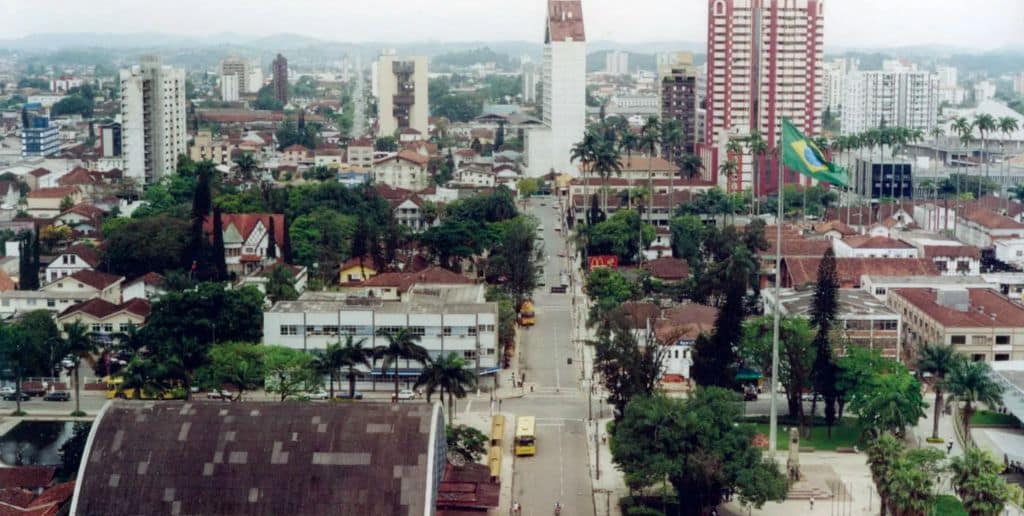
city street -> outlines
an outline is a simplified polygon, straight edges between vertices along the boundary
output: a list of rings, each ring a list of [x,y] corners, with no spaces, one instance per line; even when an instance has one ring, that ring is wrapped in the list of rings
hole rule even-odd
[[[537,321],[535,326],[521,330],[518,369],[526,378],[526,395],[522,398],[503,402],[502,411],[508,414],[537,416],[537,456],[517,458],[515,464],[513,498],[522,504],[524,515],[551,515],[555,503],[560,501],[564,507],[563,514],[593,514],[594,510],[588,463],[586,399],[580,389],[580,358],[573,340],[572,294],[549,294],[550,286],[559,284],[561,271],[569,269],[568,260],[557,255],[566,253],[565,236],[555,230],[561,223],[556,200],[552,198],[542,200],[530,199],[525,211],[536,216],[543,226],[545,247],[544,286],[535,294]]]

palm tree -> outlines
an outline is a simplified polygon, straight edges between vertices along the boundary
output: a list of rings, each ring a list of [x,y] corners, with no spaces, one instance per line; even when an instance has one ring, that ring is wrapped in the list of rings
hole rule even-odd
[[[334,399],[334,388],[337,371],[343,366],[341,354],[341,348],[340,343],[332,343],[327,345],[326,349],[315,351],[312,363],[313,369],[320,375],[326,374],[329,375],[329,380],[328,389],[329,399]]]
[[[129,322],[127,326],[123,326],[121,331],[110,336],[117,344],[117,348],[121,351],[129,353],[134,357],[145,347],[145,338],[139,326]]]
[[[949,395],[949,403],[963,403],[962,414],[962,424],[966,441],[970,443],[970,421],[977,409],[977,404],[982,404],[992,407],[1002,407],[1002,399],[1003,389],[1002,385],[993,379],[990,367],[986,362],[963,361],[948,372],[945,382],[945,388]]]
[[[64,332],[66,336],[61,339],[62,348],[75,357],[73,372],[74,377],[75,405],[75,413],[80,415],[80,380],[79,375],[80,363],[83,358],[90,357],[97,349],[97,345],[93,334],[88,331],[88,327],[79,320],[78,320],[64,326]]]
[[[603,141],[597,146],[597,150],[592,165],[592,169],[598,174],[602,181],[602,189],[603,209],[606,215],[608,214],[608,181],[613,173],[621,175],[622,166],[620,157],[614,142]]]
[[[588,130],[581,141],[576,143],[571,149],[570,154],[570,162],[580,162],[583,175],[584,185],[584,199],[589,198],[588,184],[588,177],[589,167],[594,161],[600,141],[599,136],[592,130]]]
[[[1005,158],[1005,146],[1006,140],[1009,140],[1010,136],[1019,129],[1019,125],[1017,119],[1012,117],[1002,117],[997,122],[999,131],[1005,136],[1005,140],[1002,140],[1000,145],[1004,155],[1003,161],[1006,163],[1006,170],[1002,175],[1002,192],[1001,197],[1005,199],[1005,211],[1008,211],[1008,198],[1006,190],[1006,181],[1009,174],[1009,160]]]
[[[632,167],[631,156],[633,151],[638,149],[639,143],[639,139],[635,133],[630,130],[627,123],[626,128],[619,134],[619,153],[625,152],[627,157],[627,161],[626,165],[631,171]],[[631,192],[632,190],[632,174],[630,173],[627,178],[628,179],[627,194],[627,205],[631,210],[632,206]]]
[[[653,200],[655,191],[653,181],[653,174],[652,170],[653,164],[653,159],[657,153],[657,148],[661,141],[661,123],[657,117],[651,115],[641,128],[640,143],[640,147],[648,153],[648,187],[652,194]],[[653,224],[653,209],[648,209],[648,224]]]
[[[381,366],[382,372],[394,365],[394,393],[396,401],[399,391],[399,359],[405,359],[407,363],[411,360],[424,364],[429,363],[429,356],[425,348],[419,345],[420,336],[412,334],[408,328],[401,328],[396,331],[389,331],[384,329],[378,330],[378,335],[383,337],[388,341],[386,345],[377,347],[376,355],[382,359]]]
[[[363,347],[366,341],[365,337],[356,341],[352,335],[348,335],[340,350],[341,354],[340,367],[346,368],[345,375],[349,384],[349,397],[355,400],[355,384],[356,378],[364,374],[356,366],[362,366],[368,371],[372,369],[371,361],[373,357],[373,349]]]
[[[738,140],[734,139],[730,139],[726,145],[727,161],[739,159],[736,163],[738,171],[742,169],[743,149],[742,143]],[[736,190],[742,190],[741,180],[740,182],[738,182]],[[727,179],[727,183],[726,192],[731,191],[734,189],[729,187]]]
[[[453,424],[454,406],[454,398],[464,398],[470,389],[476,385],[476,378],[472,371],[466,368],[466,361],[454,353],[450,353],[442,356],[426,365],[415,384],[417,388],[424,387],[426,392],[426,399],[429,403],[433,393],[438,391],[443,401],[446,393],[448,397],[448,406],[449,424]]]
[[[1006,503],[1016,497],[1005,480],[1000,476],[1005,470],[1005,465],[994,457],[988,451],[977,448],[966,449],[962,456],[953,457],[950,462],[951,483],[954,491],[961,499],[967,514],[974,515],[997,515],[1003,512]]]
[[[160,379],[160,371],[156,364],[151,360],[136,356],[131,361],[119,374],[122,379],[119,395],[123,396],[124,390],[132,390],[132,399],[139,400],[145,391],[156,392],[162,391],[164,386]]]
[[[972,139],[974,127],[974,123],[968,120],[964,117],[959,117],[953,122],[952,127],[953,131],[957,133],[960,141],[965,150],[970,143]],[[956,198],[957,204],[956,209],[958,214],[960,211],[961,191],[960,184],[961,174],[957,174],[956,181]],[[956,226],[954,226],[954,231],[956,230]]]
[[[954,368],[959,367],[963,357],[957,353],[951,345],[939,344],[927,344],[921,348],[917,363],[919,371],[932,375],[928,381],[935,393],[933,429],[932,439],[938,439],[938,431],[943,401],[944,380]]]
[[[895,469],[897,460],[904,449],[898,440],[890,434],[885,433],[872,443],[867,450],[869,468],[880,498],[882,507],[881,514],[886,515],[887,502],[891,495],[889,479]]]
[[[235,164],[241,177],[247,180],[252,179],[252,175],[259,165],[252,152],[243,152],[234,161]]]
[[[996,120],[992,115],[985,113],[975,114],[974,125],[978,131],[982,141],[982,159],[985,169],[985,175],[986,181],[989,177],[989,171],[987,153],[986,139],[988,133],[997,129],[997,124]],[[982,184],[979,180],[978,189],[978,199],[980,200],[982,196]]]
[[[684,134],[680,120],[672,118],[663,122],[661,131],[662,137],[662,149],[663,157],[676,164],[681,166],[682,150],[682,146]]]
[[[723,164],[719,166],[718,172],[722,175],[727,178],[727,182],[733,179],[738,172],[739,168],[736,162],[730,159]]]
[[[755,215],[759,215],[760,196],[761,182],[762,182],[760,165],[761,159],[769,150],[768,144],[761,135],[759,131],[754,130],[747,139],[747,145],[753,160],[753,169],[754,173],[752,189],[753,207],[753,211]],[[778,183],[781,190],[782,184],[781,177]]]

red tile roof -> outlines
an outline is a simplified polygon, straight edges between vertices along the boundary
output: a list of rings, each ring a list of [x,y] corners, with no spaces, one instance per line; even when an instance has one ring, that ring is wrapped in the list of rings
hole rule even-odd
[[[100,261],[99,254],[94,249],[82,244],[76,244],[66,248],[61,254],[73,254],[85,262],[91,267],[96,267]]]
[[[148,285],[157,286],[162,285],[165,280],[164,276],[160,275],[159,273],[153,272],[149,272],[144,275],[137,278],[130,282],[130,284],[138,283],[139,282],[143,282]]]
[[[420,167],[426,167],[430,159],[429,157],[418,153],[418,152],[406,150],[402,150],[396,154],[385,158],[380,159],[375,161],[374,164],[380,164],[395,160],[403,160],[414,164]]]
[[[664,310],[661,315],[661,319],[656,322],[654,326],[655,337],[661,343],[667,345],[679,340],[694,340],[702,333],[711,331],[713,327],[718,314],[718,309],[713,307],[696,303],[688,302],[680,306]]]
[[[73,206],[61,214],[62,215],[71,213],[80,215],[98,223],[102,217],[106,214],[105,210],[88,203],[80,203]]]
[[[400,292],[407,292],[414,284],[435,284],[450,285],[473,284],[473,280],[461,275],[447,270],[437,266],[433,266],[418,272],[392,272],[379,274],[363,282],[361,286],[390,287],[397,287]]]
[[[96,271],[86,270],[80,270],[68,276],[99,290],[102,290],[124,279],[122,276],[114,275]]]
[[[631,328],[637,329],[646,328],[648,321],[652,323],[660,317],[661,313],[661,309],[657,304],[646,302],[627,302],[620,305],[617,312],[626,318]]]
[[[62,199],[65,197],[72,196],[80,192],[76,186],[58,186],[60,187],[40,188],[29,192],[27,196],[29,198],[55,198]]]
[[[811,257],[818,258],[822,257],[827,250],[832,247],[831,243],[826,240],[811,240],[800,238],[787,238],[784,232],[782,243],[782,256],[787,257]],[[770,256],[774,257],[777,249],[774,232],[768,239],[768,248],[760,253],[763,256]]]
[[[827,223],[818,224],[813,227],[813,231],[818,234],[824,234],[835,230],[844,236],[850,236],[857,235],[859,232],[841,221],[832,221]]]
[[[842,288],[859,288],[861,276],[867,274],[874,276],[936,276],[940,274],[935,263],[928,259],[888,258],[837,258],[836,262],[839,279]],[[786,287],[799,287],[816,283],[818,268],[821,258],[783,257],[783,281]]]
[[[28,173],[28,174],[38,178],[47,175],[51,173],[48,169],[42,168],[36,168]]]
[[[968,210],[964,212],[962,216],[965,220],[973,222],[981,226],[989,229],[1006,230],[1024,230],[1024,224],[1020,223],[1013,219],[983,208]]]
[[[688,263],[684,260],[671,257],[665,257],[648,262],[642,266],[644,269],[650,272],[652,277],[659,279],[673,281],[682,280],[688,278],[690,274]]]
[[[945,327],[1024,327],[1024,307],[989,289],[967,289],[969,296],[969,310],[961,311],[937,303],[937,290],[919,288],[917,289],[895,289],[889,292],[898,295]]]
[[[859,235],[845,238],[842,242],[852,248],[861,249],[910,249],[914,247],[902,241],[886,237],[880,236],[873,237],[866,235]]]
[[[75,167],[74,169],[61,177],[57,180],[57,184],[61,186],[88,185],[95,184],[101,182],[90,171],[82,167]]]
[[[265,230],[269,230],[270,220],[273,216],[275,228],[275,238],[278,246],[282,246],[284,241],[284,236],[285,226],[283,214],[250,213],[246,214],[233,214],[221,213],[221,219],[222,227],[225,231],[232,224],[243,238],[247,240],[256,227],[258,223],[262,223]],[[206,233],[210,234],[212,240],[213,224],[212,215],[204,220],[203,229]]]
[[[929,258],[955,257],[960,258],[972,258],[977,260],[981,260],[981,253],[980,249],[974,246],[962,245],[934,245],[932,246],[923,246],[924,257]]]
[[[55,474],[56,468],[48,466],[19,466],[17,467],[8,467],[0,468],[0,487],[7,488],[16,487],[20,488],[33,489],[41,488],[49,485]]]
[[[86,313],[98,319],[102,319],[121,312],[127,312],[140,316],[144,318],[148,316],[151,310],[151,304],[146,299],[134,298],[120,305],[119,306],[99,298],[94,298],[87,301],[72,306],[64,310],[59,317],[64,318],[78,312]]]

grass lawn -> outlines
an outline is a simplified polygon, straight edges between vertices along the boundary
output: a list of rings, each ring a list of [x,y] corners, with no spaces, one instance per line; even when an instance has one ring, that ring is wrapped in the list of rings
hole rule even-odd
[[[860,429],[852,419],[844,419],[842,422],[833,427],[831,439],[828,438],[827,426],[816,426],[812,428],[811,438],[801,438],[801,447],[812,447],[817,450],[833,451],[837,448],[851,448],[858,443],[860,436]],[[788,427],[780,424],[778,433],[777,446],[778,450],[788,450]],[[756,424],[757,431],[769,436],[769,424]]]
[[[995,412],[984,410],[980,410],[973,415],[971,419],[971,425],[977,425],[1000,426],[1019,426],[1020,422],[1016,417],[1011,414],[1002,414]]]
[[[931,514],[937,516],[967,516],[967,513],[959,499],[952,495],[939,495],[936,498]]]

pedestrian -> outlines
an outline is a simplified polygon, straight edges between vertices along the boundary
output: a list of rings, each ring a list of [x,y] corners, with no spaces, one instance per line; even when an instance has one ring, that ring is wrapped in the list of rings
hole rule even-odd
[[[953,442],[951,440],[947,442],[947,454],[948,456],[951,452],[953,446]]]
[[[812,511],[814,510],[814,506],[815,500],[813,495],[812,495],[809,500],[810,510]]]
[[[499,413],[501,410],[502,400],[500,397],[498,400],[498,405]]]

